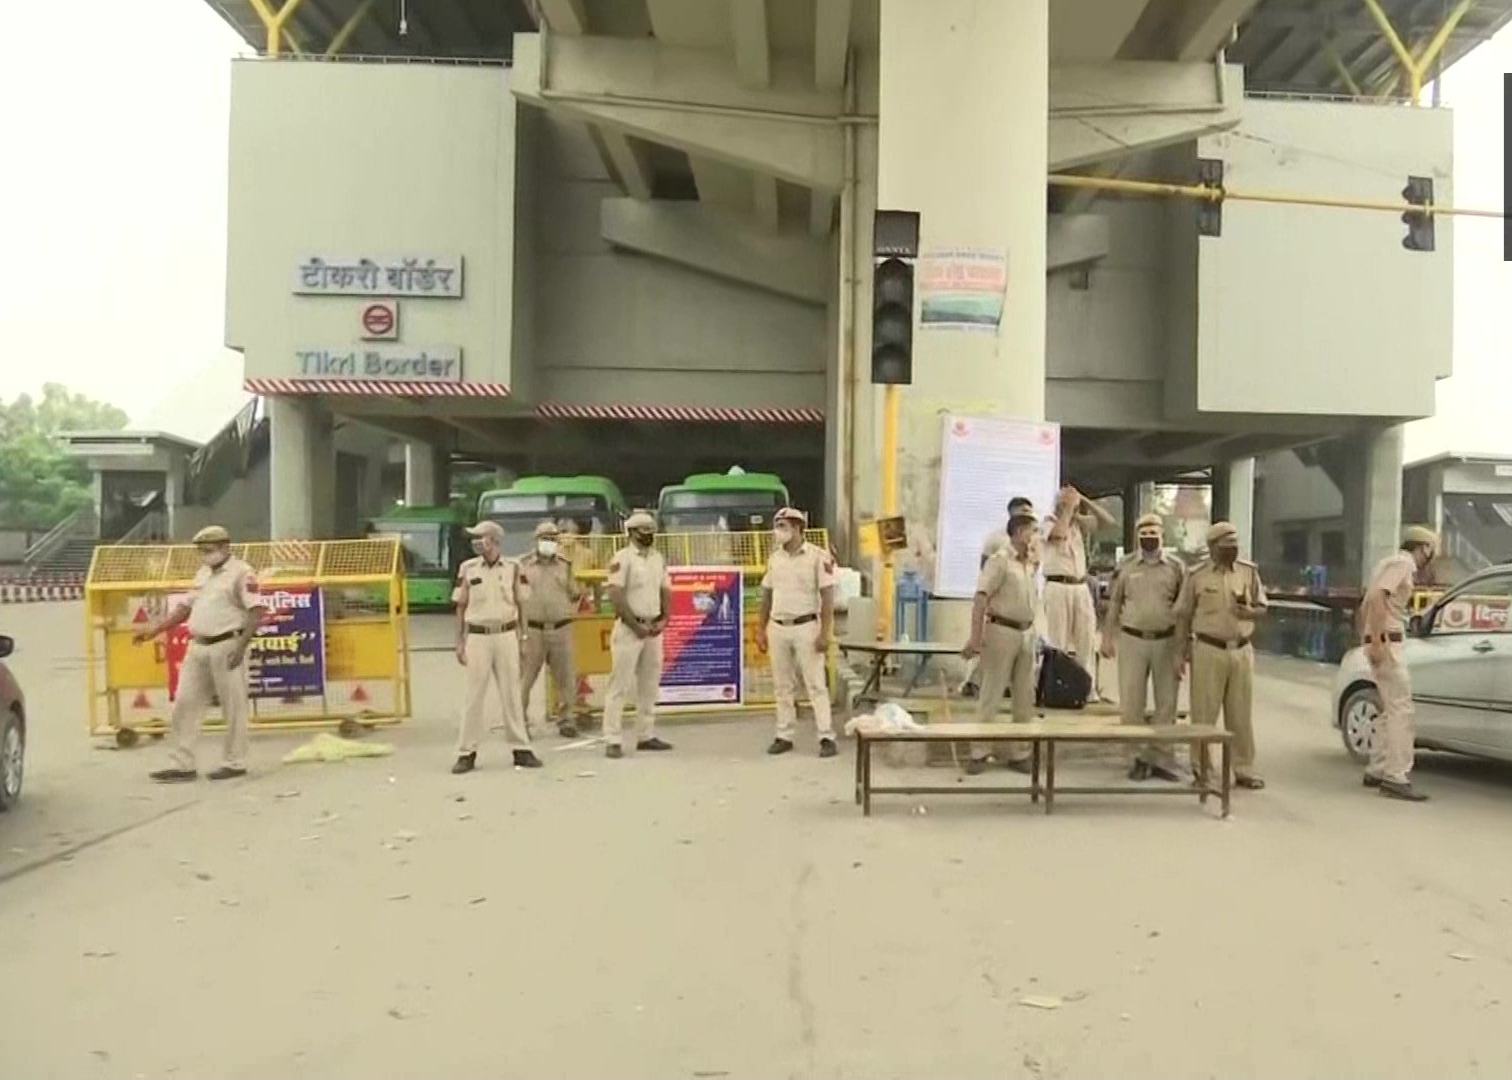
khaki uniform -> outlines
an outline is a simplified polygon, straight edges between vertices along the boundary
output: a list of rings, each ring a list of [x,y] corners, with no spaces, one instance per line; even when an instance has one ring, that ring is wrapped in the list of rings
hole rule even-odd
[[[1087,583],[1087,562],[1085,536],[1079,515],[1073,515],[1067,526],[1067,536],[1061,540],[1044,539],[1042,563],[1045,576],[1044,599],[1047,639],[1057,649],[1072,654],[1089,673],[1095,673],[1096,631],[1096,612],[1091,591]]]
[[[620,621],[616,620],[611,637],[612,668],[604,708],[604,739],[607,746],[622,741],[622,714],[626,699],[633,695],[636,703],[637,741],[652,739],[655,734],[655,709],[663,663],[663,640],[660,632],[642,639]],[[607,582],[624,590],[626,605],[633,616],[648,623],[660,617],[662,606],[662,591],[668,580],[664,556],[653,548],[642,549],[632,544],[619,550],[610,563]]]
[[[1403,642],[1388,640],[1385,655],[1379,663],[1372,663],[1372,672],[1381,701],[1382,712],[1376,723],[1370,760],[1365,772],[1369,776],[1404,785],[1409,784],[1415,755],[1415,718],[1409,674],[1402,658]],[[1379,562],[1373,574],[1367,592],[1386,591],[1387,617],[1385,631],[1388,635],[1404,635],[1407,623],[1407,608],[1412,592],[1416,564],[1410,552],[1401,551]]]
[[[821,618],[822,590],[834,588],[834,563],[828,554],[807,541],[795,553],[778,546],[772,550],[761,588],[771,591],[771,616],[767,631],[776,702],[776,738],[792,742],[797,722],[796,696],[800,679],[806,691],[820,738],[834,738],[830,699],[826,680],[827,654],[814,648],[824,627]]]
[[[1225,728],[1234,733],[1232,768],[1236,777],[1255,778],[1255,742],[1252,723],[1254,649],[1250,643],[1254,628],[1253,621],[1239,618],[1235,608],[1236,597],[1244,596],[1252,606],[1264,607],[1268,601],[1256,565],[1240,558],[1229,571],[1205,561],[1187,577],[1177,604],[1178,617],[1190,626],[1195,641],[1192,646],[1190,719],[1193,724],[1216,725],[1221,711]],[[1194,771],[1210,772],[1210,763],[1199,753],[1192,762]]]
[[[1034,694],[1036,591],[1033,568],[1009,549],[994,554],[980,572],[975,592],[986,597],[986,618],[982,633],[978,722],[996,722],[1005,689],[1011,689],[1012,715],[1014,723],[1028,722],[1033,718]],[[1028,758],[1028,747],[1015,742],[1007,750],[1011,761]],[[974,743],[969,750],[974,758],[985,757],[990,747]]]
[[[489,686],[493,684],[500,699],[508,745],[513,752],[531,749],[520,692],[520,668],[519,613],[515,604],[515,588],[521,572],[517,561],[501,557],[491,565],[481,556],[464,561],[459,570],[459,585],[465,581],[468,591],[464,620],[468,628],[465,645],[466,668],[464,709],[457,744],[458,756],[476,753],[484,729],[483,710]]]
[[[1175,635],[1176,605],[1186,575],[1182,562],[1162,550],[1154,559],[1137,552],[1119,565],[1108,607],[1104,631],[1116,643],[1120,707],[1124,724],[1144,724],[1147,687],[1153,682],[1155,724],[1175,724],[1179,680],[1177,670],[1179,651]],[[1135,757],[1149,765],[1169,771],[1175,768],[1174,756],[1169,748],[1150,745],[1137,749]]]
[[[247,626],[249,611],[261,605],[255,575],[248,563],[232,557],[215,570],[204,566],[197,572],[189,598],[190,614],[186,624],[191,640],[181,666],[171,717],[172,736],[170,755],[174,769],[196,770],[195,748],[212,698],[218,699],[226,725],[224,766],[244,770],[247,758],[249,705],[245,663],[233,670],[229,661],[241,651],[239,635]]]
[[[574,579],[572,563],[559,553],[549,558],[533,553],[521,560],[523,613],[527,626],[527,637],[521,648],[521,698],[526,708],[543,665],[548,666],[555,684],[556,709],[559,723],[569,721],[573,715],[577,699],[572,620],[576,613],[580,590]]]

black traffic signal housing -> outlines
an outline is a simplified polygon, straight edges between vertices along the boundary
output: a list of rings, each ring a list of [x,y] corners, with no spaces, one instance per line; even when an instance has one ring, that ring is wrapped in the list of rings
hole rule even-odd
[[[893,256],[885,256],[874,259],[873,282],[872,360],[871,381],[875,384],[911,384],[913,367],[914,260]]]
[[[1410,251],[1431,252],[1435,251],[1435,225],[1432,210],[1434,203],[1434,187],[1432,177],[1409,176],[1407,185],[1402,192],[1403,199],[1413,207],[1420,207],[1424,209],[1407,209],[1400,217],[1407,228],[1407,232],[1402,242],[1404,248]]]

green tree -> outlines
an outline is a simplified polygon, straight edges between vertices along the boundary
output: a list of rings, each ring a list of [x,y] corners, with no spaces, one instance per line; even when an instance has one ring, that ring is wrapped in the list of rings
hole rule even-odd
[[[86,467],[66,453],[55,437],[66,431],[123,429],[129,419],[122,410],[49,382],[44,387],[39,401],[24,393],[10,403],[0,403],[0,527],[49,529],[72,513],[91,504],[90,477]]]

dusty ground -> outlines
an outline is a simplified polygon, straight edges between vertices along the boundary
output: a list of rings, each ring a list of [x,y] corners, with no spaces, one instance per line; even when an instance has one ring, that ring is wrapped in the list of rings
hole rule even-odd
[[[254,742],[255,778],[228,786],[155,787],[144,780],[161,751],[93,749],[83,736],[77,607],[0,608],[2,628],[23,638],[16,664],[36,714],[26,802],[0,821],[0,1077],[368,1078],[595,1077],[1395,1077],[1512,1075],[1512,771],[1451,759],[1425,759],[1418,776],[1436,801],[1411,807],[1366,794],[1324,719],[1326,672],[1275,661],[1260,682],[1260,732],[1269,791],[1238,796],[1235,818],[1223,824],[1186,801],[1069,799],[1047,820],[1024,803],[932,799],[925,817],[893,798],[864,821],[850,801],[850,760],[761,754],[770,732],[760,720],[669,728],[677,753],[613,763],[587,751],[546,752],[546,770],[515,772],[491,746],[474,776],[448,775],[457,680],[445,654],[418,657],[420,716],[395,735],[396,757],[338,765],[278,766],[293,738]]]

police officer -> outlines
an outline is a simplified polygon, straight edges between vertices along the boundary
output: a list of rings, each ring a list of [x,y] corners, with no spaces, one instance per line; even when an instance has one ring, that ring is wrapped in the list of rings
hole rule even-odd
[[[819,737],[819,757],[829,758],[837,755],[826,675],[826,663],[833,624],[834,562],[828,553],[805,540],[806,514],[788,506],[774,514],[774,540],[762,586],[762,600],[757,632],[758,646],[770,655],[776,701],[776,735],[767,753],[777,755],[791,751],[797,722],[796,693],[801,678],[812,708]]]
[[[191,592],[161,620],[150,624],[133,636],[137,643],[145,642],[187,621],[191,640],[180,669],[171,722],[171,766],[149,774],[159,783],[188,782],[197,778],[195,749],[212,696],[219,700],[226,725],[223,764],[208,774],[212,781],[246,776],[249,703],[244,661],[251,641],[267,608],[259,599],[255,574],[247,563],[231,556],[229,535],[223,527],[212,524],[193,536],[202,564],[196,574]]]
[[[458,575],[457,609],[458,615],[457,659],[466,669],[465,699],[457,743],[457,759],[451,772],[461,774],[474,770],[478,745],[484,729],[483,710],[489,686],[495,686],[504,716],[506,735],[516,767],[537,768],[543,764],[532,751],[520,694],[521,606],[521,571],[517,562],[502,556],[503,528],[495,521],[484,521],[466,531],[477,540],[477,556],[462,563]]]
[[[637,751],[670,751],[673,746],[655,736],[655,709],[663,663],[663,634],[671,604],[671,593],[664,557],[654,547],[656,527],[653,515],[639,509],[625,520],[631,543],[617,551],[610,563],[607,579],[609,596],[617,617],[610,640],[612,665],[604,713],[606,756],[614,760],[623,757],[622,714],[626,698],[633,695],[636,703]]]
[[[1010,547],[1007,528],[990,533],[984,544],[981,559],[982,566],[997,551]],[[1024,515],[1035,516],[1035,511],[1031,500],[1023,496],[1016,496],[1007,503],[1007,512],[1009,519],[1015,516]],[[1032,540],[1030,560],[1037,573],[1040,560],[1040,539],[1037,532]]]
[[[1015,724],[1032,720],[1034,702],[1035,625],[1038,603],[1031,544],[1038,523],[1032,515],[1020,514],[1009,519],[1009,547],[992,554],[980,572],[972,607],[970,637],[961,654],[968,660],[980,654],[981,688],[978,703],[978,722],[995,723],[1005,689],[1011,688],[1012,717]],[[1008,744],[1008,766],[1019,771],[1029,771],[1029,749],[1021,743]],[[985,768],[988,746],[972,745],[965,771],[975,775]]]
[[[1162,518],[1156,514],[1148,514],[1137,520],[1136,531],[1139,550],[1119,564],[1103,627],[1102,656],[1110,658],[1117,654],[1121,713],[1125,724],[1144,724],[1147,684],[1154,682],[1154,723],[1165,726],[1176,722],[1179,652],[1175,638],[1176,604],[1185,576],[1184,564],[1164,550]],[[1128,778],[1141,782],[1153,775],[1173,782],[1180,778],[1172,752],[1166,747],[1148,745],[1138,749]]]
[[[1240,788],[1260,789],[1266,786],[1255,770],[1255,742],[1252,724],[1254,621],[1266,613],[1268,602],[1256,565],[1238,557],[1238,531],[1230,522],[1216,522],[1206,534],[1210,557],[1187,576],[1177,603],[1178,633],[1184,660],[1191,663],[1191,723],[1215,726],[1221,711],[1224,727],[1234,734],[1233,755],[1234,781]],[[1207,753],[1194,748],[1193,768],[1201,780],[1211,771]]]
[[[1376,722],[1370,761],[1364,772],[1364,786],[1378,788],[1383,795],[1417,803],[1429,797],[1413,787],[1410,777],[1414,761],[1415,723],[1409,672],[1402,659],[1408,607],[1416,574],[1431,562],[1439,545],[1436,533],[1419,525],[1406,528],[1401,550],[1377,564],[1360,609],[1361,637],[1381,701],[1382,713]]]
[[[558,730],[563,737],[574,738],[578,733],[574,720],[576,681],[573,652],[572,621],[582,592],[574,577],[572,564],[561,549],[558,524],[543,520],[534,531],[534,550],[521,560],[524,616],[527,636],[521,647],[521,673],[522,701],[527,712],[531,695],[543,665],[548,667],[555,683]]]
[[[1060,490],[1042,556],[1045,576],[1044,599],[1047,638],[1053,647],[1074,656],[1079,664],[1095,677],[1096,610],[1087,579],[1087,537],[1099,524],[1110,525],[1115,520],[1101,506],[1087,499],[1075,487],[1067,486]]]

